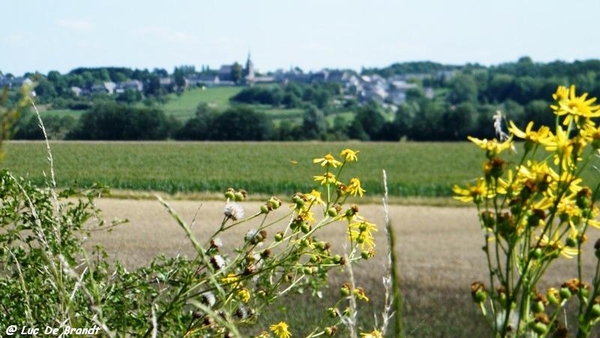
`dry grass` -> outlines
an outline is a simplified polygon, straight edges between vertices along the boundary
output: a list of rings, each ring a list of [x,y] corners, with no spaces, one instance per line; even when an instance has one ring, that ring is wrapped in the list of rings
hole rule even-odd
[[[481,248],[482,240],[474,208],[459,208],[392,205],[389,210],[392,224],[396,232],[403,301],[403,314],[406,334],[410,337],[437,337],[490,336],[488,331],[470,299],[470,284],[476,280],[487,282],[487,273]],[[186,242],[183,232],[156,200],[101,199],[96,202],[102,210],[104,219],[128,218],[130,222],[114,229],[113,233],[99,232],[93,234],[94,241],[102,243],[109,253],[131,268],[149,262],[152,257],[160,253],[176,255],[181,247],[184,254],[193,255],[193,250]],[[190,224],[196,218],[193,229],[199,239],[205,238],[215,230],[222,218],[223,202],[215,201],[200,202],[194,201],[175,200],[168,203]],[[371,291],[371,305],[363,315],[369,318],[368,323],[372,323],[373,311],[381,311],[383,299],[381,277],[384,271],[385,257],[380,255],[354,270],[359,284]],[[295,295],[277,308],[278,313],[268,314],[266,318],[291,319],[301,317],[304,322],[317,321],[328,302],[310,298],[305,295]],[[341,223],[325,229],[318,237],[333,242],[336,249],[341,251],[339,238],[345,238],[345,225]],[[232,248],[242,241],[243,235],[256,224],[249,223],[232,229],[227,237],[222,239],[226,247]],[[547,282],[555,286],[574,276],[574,271],[566,265],[574,262],[561,261],[557,272],[550,275]],[[377,224],[384,225],[383,205],[371,204],[361,207],[360,213]],[[385,250],[385,235],[382,228],[376,235],[377,248],[382,254]],[[251,214],[260,207],[260,202],[245,202],[246,213]],[[585,253],[586,265],[589,269],[596,262],[590,249]],[[332,277],[332,285],[341,284],[346,275],[341,273]],[[297,301],[302,301],[313,312],[291,306]],[[590,241],[595,241],[599,234],[595,229],[589,232]],[[282,208],[277,212],[282,215],[287,211]],[[331,292],[336,293],[338,288],[332,288]]]

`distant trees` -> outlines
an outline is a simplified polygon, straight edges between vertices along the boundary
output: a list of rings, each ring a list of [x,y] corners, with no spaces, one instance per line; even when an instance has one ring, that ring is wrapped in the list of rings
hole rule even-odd
[[[445,141],[464,140],[466,136],[493,137],[492,116],[499,109],[522,128],[530,119],[538,125],[554,123],[554,117],[548,111],[552,94],[559,85],[577,84],[578,93],[588,92],[591,98],[600,96],[600,60],[538,63],[525,56],[514,62],[488,67],[476,64],[456,66],[425,62],[398,63],[381,69],[363,69],[362,75],[376,74],[388,79],[371,76],[371,82],[352,73],[352,81],[347,81],[346,73],[331,71],[335,76],[314,77],[312,83],[293,82],[245,87],[230,99],[231,109],[217,111],[205,105],[198,106],[195,117],[183,122],[164,115],[158,108],[167,101],[169,94],[185,87],[187,75],[200,74],[216,76],[220,73],[203,66],[200,73],[192,66],[175,67],[172,75],[166,69],[132,69],[119,67],[77,68],[66,74],[51,70],[45,77],[41,74],[26,74],[37,83],[36,100],[50,110],[59,109],[87,111],[78,122],[73,118],[60,118],[53,115],[43,115],[51,138],[108,139],[159,139],[172,138],[184,140],[339,140],[352,139],[376,141],[396,141],[402,139],[421,141]],[[41,138],[35,115],[22,114],[15,138]],[[142,81],[143,91],[121,88],[108,95],[104,81],[123,82],[130,79]],[[243,82],[243,70],[241,64],[235,64],[230,75],[239,83]],[[273,123],[273,114],[256,111],[277,108],[277,123]],[[87,89],[84,95],[76,96],[70,87]],[[387,95],[374,96],[378,103],[368,101],[369,97],[382,91]],[[403,82],[417,86],[397,85]],[[303,74],[297,68],[295,74]],[[297,77],[306,81],[308,77]]]
[[[234,107],[220,113],[203,103],[198,106],[195,117],[188,120],[176,135],[176,138],[182,140],[235,140],[237,141],[248,140],[262,141],[271,139],[273,131],[273,125],[271,120],[267,118],[265,114],[257,112],[248,107]]]
[[[85,140],[159,140],[168,138],[173,134],[177,126],[176,122],[165,115],[162,110],[150,108],[139,108],[111,103],[94,105],[92,109],[82,115],[77,126],[67,137],[68,139]]]
[[[323,83],[309,84],[291,83],[283,86],[278,85],[268,86],[257,86],[245,88],[230,99],[233,103],[256,104],[263,104],[278,107],[282,106],[289,109],[294,108],[301,108],[308,105],[313,105],[322,110],[327,108],[333,98],[339,95],[340,90],[338,85],[327,84]]]

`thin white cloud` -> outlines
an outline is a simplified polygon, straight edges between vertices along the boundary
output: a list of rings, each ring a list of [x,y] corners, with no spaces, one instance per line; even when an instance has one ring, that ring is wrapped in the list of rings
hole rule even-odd
[[[56,26],[64,28],[75,31],[89,31],[93,29],[94,27],[93,23],[91,21],[80,19],[60,19],[55,21]]]
[[[187,33],[188,32],[177,31],[162,27],[142,27],[144,28],[137,29],[133,31],[133,35],[150,36],[165,41],[178,43],[181,44],[186,44],[193,43],[197,41],[197,37],[193,34]]]

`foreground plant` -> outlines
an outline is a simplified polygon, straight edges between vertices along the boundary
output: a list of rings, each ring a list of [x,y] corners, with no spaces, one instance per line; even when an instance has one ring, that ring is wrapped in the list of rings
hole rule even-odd
[[[600,116],[600,106],[594,105],[596,98],[588,99],[586,94],[577,96],[575,86],[558,88],[553,97],[555,101],[551,108],[556,116],[556,125],[552,128],[542,125],[536,130],[532,121],[522,131],[510,121],[509,136],[491,140],[468,138],[484,151],[483,174],[471,185],[464,187],[454,186],[455,199],[476,204],[484,240],[483,246],[489,271],[488,283],[476,282],[471,285],[472,298],[478,305],[496,337],[567,336],[569,328],[562,313],[575,309],[577,320],[576,337],[589,337],[600,318],[600,260],[593,272],[584,271],[581,253],[590,226],[598,227],[600,223],[596,219],[600,211],[594,203],[600,187],[589,187],[580,176],[598,154],[600,147],[600,131],[593,119]],[[544,291],[538,289],[539,283],[559,259],[574,259],[574,276]],[[513,139],[523,139],[523,152],[516,164],[506,160],[506,154],[514,149]],[[595,244],[596,256],[600,259],[600,240]]]
[[[313,161],[323,171],[313,177],[320,189],[294,194],[288,207],[278,197],[271,197],[255,212],[247,217],[242,202],[246,196],[245,190],[230,189],[224,193],[226,198],[222,221],[213,235],[201,241],[193,235],[191,228],[166,202],[160,200],[185,232],[197,255],[191,258],[158,256],[149,265],[130,272],[118,263],[110,264],[105,253],[100,247],[88,254],[83,245],[93,229],[104,226],[104,222],[94,222],[99,212],[93,205],[93,198],[101,192],[93,189],[83,194],[68,190],[58,195],[54,183],[48,188],[38,188],[6,171],[0,175],[0,327],[54,327],[64,333],[67,328],[93,327],[104,335],[112,337],[131,336],[242,337],[241,328],[255,323],[260,314],[278,299],[296,290],[309,290],[317,296],[328,283],[328,273],[335,269],[346,269],[352,273],[352,265],[375,256],[373,232],[377,231],[377,226],[361,216],[358,205],[345,205],[349,197],[361,197],[365,191],[358,178],[341,179],[348,165],[358,160],[357,151],[346,149],[340,153],[339,160],[330,154]],[[357,303],[369,301],[368,293],[349,276],[348,282],[340,286],[340,297],[336,303],[324,308],[321,323],[312,323],[310,337],[332,336],[342,329],[348,331],[350,336],[376,337],[385,331],[385,325],[368,333],[359,333],[356,318]],[[220,238],[230,229],[252,220],[259,225],[237,241],[234,248],[223,248]],[[320,231],[328,226],[344,226],[348,230],[344,245],[336,245],[318,238]],[[295,329],[282,320],[266,328],[258,337],[290,338]],[[287,207],[286,216],[274,216],[274,210]]]

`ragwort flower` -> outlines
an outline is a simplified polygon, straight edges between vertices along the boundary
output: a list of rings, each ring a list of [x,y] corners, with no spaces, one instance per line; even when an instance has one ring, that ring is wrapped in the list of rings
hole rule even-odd
[[[357,157],[357,153],[359,153],[359,151],[354,151],[349,149],[345,149],[341,151],[340,156],[340,157],[344,158],[346,162],[349,162],[358,161]]]
[[[499,142],[498,140],[494,139],[489,140],[485,139],[481,140],[470,136],[467,138],[474,143],[479,147],[484,150],[486,150],[486,156],[491,159],[495,157],[505,150],[509,149],[513,149],[513,143],[510,138],[503,142]]]
[[[321,185],[335,184],[336,186],[339,182],[337,180],[335,175],[329,172],[327,172],[322,175],[318,175],[314,176],[314,180],[317,181],[319,181]]]
[[[317,158],[313,159],[313,163],[318,163],[322,166],[331,166],[334,168],[338,168],[336,167],[342,164],[342,163],[336,160],[331,153],[328,153],[328,154],[323,157],[325,158]]]
[[[508,128],[511,133],[517,137],[525,140],[525,149],[528,151],[532,149],[534,145],[540,144],[544,142],[550,135],[550,131],[549,127],[545,126],[541,126],[537,131],[532,130],[534,125],[533,121],[529,122],[526,127],[525,131],[520,130],[512,121],[509,121],[510,127]]]
[[[553,96],[557,101],[557,105],[552,105],[551,107],[558,116],[566,116],[563,125],[568,125],[572,122],[581,127],[591,123],[590,117],[591,118],[600,116],[600,106],[596,105],[593,105],[596,100],[596,98],[587,99],[588,93],[585,93],[580,96],[576,95],[575,85],[571,85],[569,89],[559,87]]]
[[[551,240],[547,235],[543,235],[541,238],[537,237],[539,241],[539,245],[546,250],[551,254],[559,254],[568,259],[571,259],[576,256],[580,252],[575,248],[573,248],[566,246],[561,242],[557,232],[555,232]]]
[[[289,330],[289,325],[285,322],[282,321],[277,324],[274,324],[270,326],[270,330],[278,337],[276,338],[290,338],[292,335],[290,331]]]
[[[357,178],[352,178],[350,179],[350,183],[346,188],[349,193],[354,196],[360,195],[358,196],[362,197],[365,191],[366,190],[362,189],[360,180]]]
[[[452,189],[456,196],[452,197],[455,199],[464,202],[469,202],[473,201],[477,204],[481,202],[483,198],[492,197],[485,181],[483,178],[479,178],[474,186],[467,186],[467,188],[462,188],[455,184]]]
[[[366,333],[361,333],[361,338],[383,338],[383,336],[381,332],[377,330],[373,330],[372,332]]]

